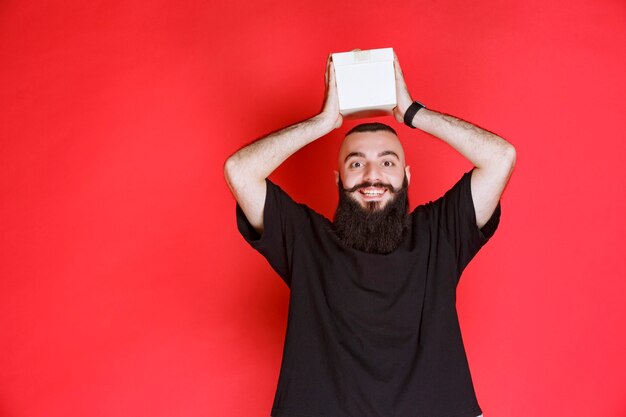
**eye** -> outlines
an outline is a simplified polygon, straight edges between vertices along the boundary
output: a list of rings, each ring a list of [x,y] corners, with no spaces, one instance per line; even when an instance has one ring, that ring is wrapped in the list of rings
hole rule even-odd
[[[391,167],[395,166],[394,162],[389,160],[385,160],[387,161],[383,161],[382,164],[383,167]]]
[[[352,162],[350,165],[351,168],[358,168],[363,167],[364,164],[363,163],[359,161],[354,161],[356,162]]]

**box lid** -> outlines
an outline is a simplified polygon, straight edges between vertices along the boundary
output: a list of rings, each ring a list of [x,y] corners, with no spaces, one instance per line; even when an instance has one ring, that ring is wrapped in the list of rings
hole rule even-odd
[[[348,52],[336,53],[332,53],[332,59],[335,66],[351,65],[378,62],[393,61],[394,59],[393,48],[380,48],[382,49],[358,50]]]

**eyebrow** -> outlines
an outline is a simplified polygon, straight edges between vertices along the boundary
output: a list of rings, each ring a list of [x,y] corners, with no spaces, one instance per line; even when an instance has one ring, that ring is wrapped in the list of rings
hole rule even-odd
[[[354,157],[358,157],[365,158],[365,154],[361,152],[350,152],[346,157],[344,161],[345,162],[347,162],[350,158]],[[395,156],[399,161],[400,159],[398,155],[398,154],[393,151],[389,150],[379,152],[378,156],[379,158],[385,156],[390,155]]]

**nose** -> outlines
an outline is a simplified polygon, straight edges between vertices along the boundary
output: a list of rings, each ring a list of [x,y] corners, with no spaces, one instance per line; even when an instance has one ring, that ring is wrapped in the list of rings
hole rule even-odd
[[[364,173],[364,181],[374,183],[378,182],[382,182],[382,175],[378,165],[376,164],[368,164],[366,169]]]

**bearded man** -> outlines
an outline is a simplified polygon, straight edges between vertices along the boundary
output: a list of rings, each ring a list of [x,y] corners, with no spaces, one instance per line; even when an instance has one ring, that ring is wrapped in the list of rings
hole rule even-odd
[[[332,222],[304,205],[294,202],[285,192],[266,177],[286,159],[301,148],[342,125],[343,118],[339,111],[333,64],[329,58],[326,71],[326,95],[321,113],[307,120],[271,134],[239,150],[225,162],[225,178],[236,200],[237,227],[248,243],[261,253],[290,288],[290,302],[282,365],[271,413],[273,417],[474,417],[482,415],[473,386],[456,313],[456,287],[464,268],[494,233],[500,220],[500,198],[515,165],[515,150],[508,142],[496,135],[460,119],[429,109],[411,99],[396,57],[395,64],[397,106],[393,111],[396,120],[441,138],[475,165],[443,197],[409,211],[407,191],[411,178],[401,143],[392,127],[378,123],[360,124],[347,133],[339,152],[336,180],[339,190],[339,204]]]

